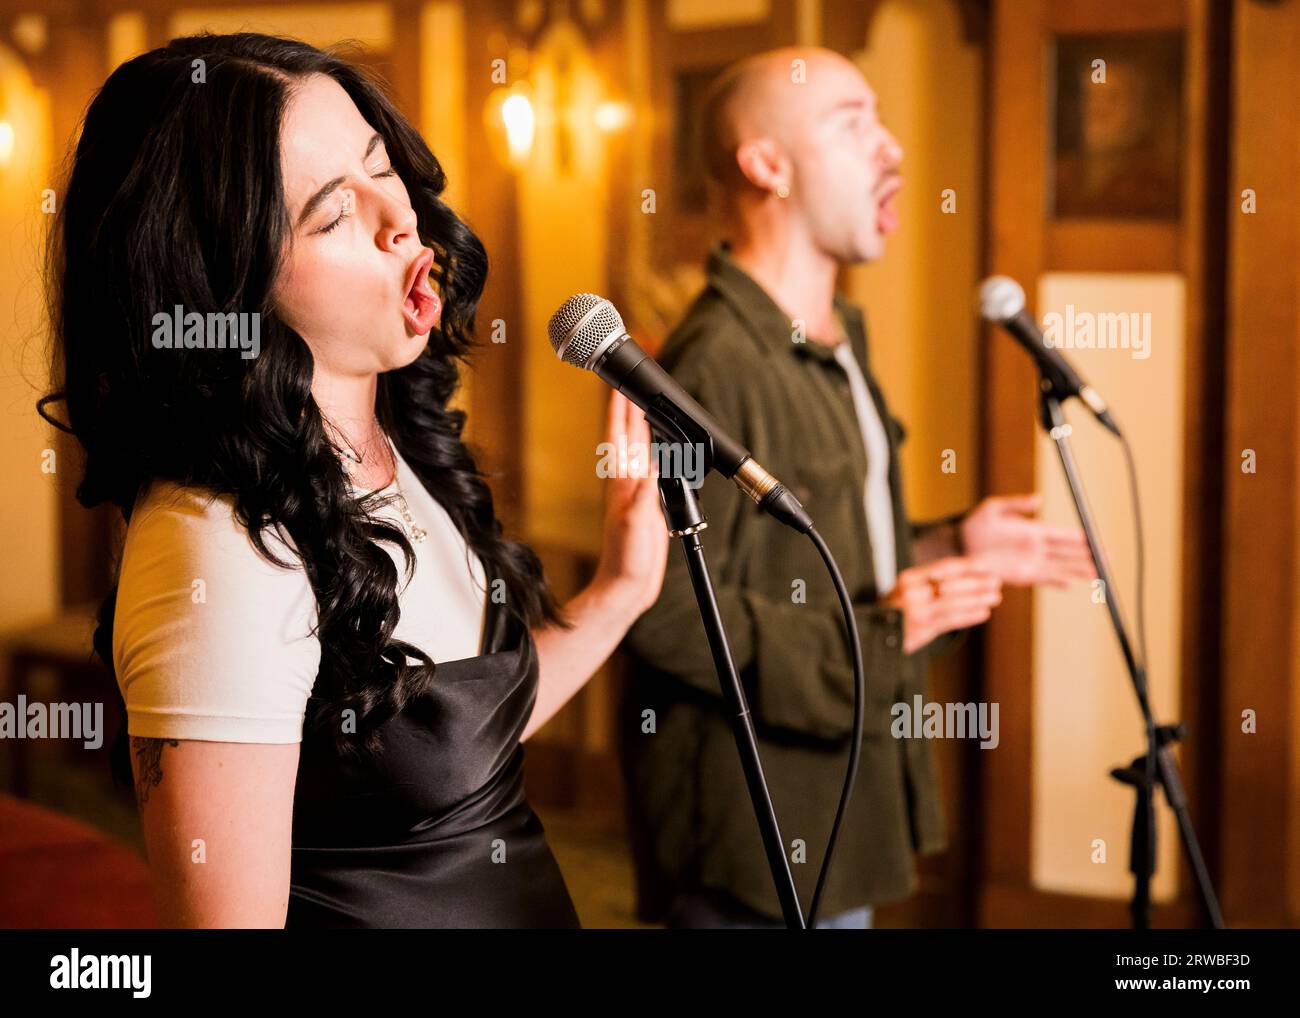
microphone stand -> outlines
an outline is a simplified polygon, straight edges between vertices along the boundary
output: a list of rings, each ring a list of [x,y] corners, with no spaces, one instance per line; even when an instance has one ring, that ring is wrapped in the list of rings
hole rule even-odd
[[[663,512],[671,535],[681,539],[691,581],[721,687],[730,709],[734,735],[787,929],[806,929],[806,924],[761,764],[750,711],[742,689],[708,569],[699,533],[708,526],[694,492],[682,476],[659,476],[658,484]],[[663,439],[682,448],[692,446],[705,450],[702,475],[712,468],[712,438],[685,415],[675,413],[672,405],[662,404],[646,413],[655,443]]]
[[[1041,380],[1041,425],[1056,445],[1068,485],[1098,573],[1111,621],[1120,645],[1147,732],[1147,753],[1134,759],[1127,768],[1114,768],[1110,773],[1115,780],[1133,787],[1136,793],[1130,844],[1130,869],[1136,879],[1130,910],[1134,929],[1149,929],[1151,918],[1150,884],[1156,859],[1155,787],[1161,787],[1178,823],[1182,843],[1196,881],[1201,902],[1214,929],[1224,928],[1219,906],[1188,811],[1188,802],[1171,746],[1185,736],[1185,725],[1157,725],[1151,709],[1145,662],[1139,662],[1134,653],[1117,594],[1068,439],[1073,430],[1062,412],[1061,399],[1069,394],[1058,389],[1046,375]]]

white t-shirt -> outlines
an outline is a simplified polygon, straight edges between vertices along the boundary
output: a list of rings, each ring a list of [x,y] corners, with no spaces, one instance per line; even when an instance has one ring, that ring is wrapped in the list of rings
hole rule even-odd
[[[861,368],[853,354],[851,343],[845,337],[833,349],[835,357],[847,374],[867,458],[867,474],[864,486],[864,506],[873,553],[873,568],[879,597],[889,593],[895,585],[897,568],[892,499],[889,484],[890,449],[887,434]]]
[[[301,741],[306,702],[314,685],[320,662],[315,596],[288,537],[277,530],[265,532],[269,549],[293,568],[281,569],[263,558],[233,515],[233,498],[157,480],[141,494],[128,526],[119,578],[113,636],[114,666],[127,711],[129,735],[144,737],[287,744]],[[411,542],[416,561],[411,583],[405,584],[405,559],[397,547],[382,543],[397,566],[400,618],[393,636],[420,648],[436,662],[477,656],[481,644],[486,598],[485,572],[447,514],[398,454],[397,478],[415,524],[428,532],[424,542]],[[377,511],[405,529],[396,504]]]

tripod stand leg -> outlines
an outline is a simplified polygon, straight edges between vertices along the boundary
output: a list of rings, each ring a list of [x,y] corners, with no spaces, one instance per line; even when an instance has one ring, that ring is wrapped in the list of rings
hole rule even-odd
[[[1153,801],[1146,773],[1146,757],[1139,757],[1127,768],[1117,768],[1111,772],[1114,778],[1122,783],[1133,786],[1136,797],[1131,829],[1129,869],[1134,878],[1134,890],[1130,905],[1133,929],[1146,929],[1150,927],[1151,911],[1150,880],[1154,872],[1155,840]]]
[[[1158,756],[1158,770],[1161,783],[1178,824],[1180,835],[1196,882],[1201,903],[1211,927],[1215,929],[1223,929],[1223,918],[1214,888],[1208,872],[1190,816],[1187,797],[1181,781],[1180,773],[1169,742],[1180,736],[1179,726],[1175,726],[1167,741],[1163,740]]]

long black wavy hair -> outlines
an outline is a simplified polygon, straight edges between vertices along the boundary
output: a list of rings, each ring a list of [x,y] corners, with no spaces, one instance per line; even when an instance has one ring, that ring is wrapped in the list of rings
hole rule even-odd
[[[443,301],[443,315],[420,356],[408,366],[378,376],[379,423],[482,561],[489,578],[504,580],[506,609],[528,625],[566,624],[531,549],[503,537],[489,488],[461,438],[465,414],[447,407],[471,339],[488,263],[482,243],[440,198],[446,183],[442,167],[419,134],[396,108],[380,81],[333,50],[265,34],[202,34],[178,39],[120,65],[108,78],[88,108],[48,250],[47,281],[56,387],[36,406],[43,419],[78,438],[87,456],[76,499],[87,508],[111,501],[129,522],[137,496],[152,478],[232,496],[236,517],[262,556],[284,566],[265,543],[265,531],[279,525],[289,536],[316,596],[321,660],[305,723],[354,760],[381,750],[376,728],[429,688],[436,668],[423,650],[391,637],[399,617],[397,568],[379,541],[398,545],[413,570],[412,548],[401,530],[370,515],[376,504],[354,495],[312,395],[313,357],[305,340],[277,317],[271,294],[291,224],[283,190],[280,148],[281,122],[295,85],[312,73],[332,76],[383,140],[417,214],[420,239],[437,253],[433,277]],[[192,356],[152,348],[152,315],[176,304],[200,313],[261,312],[260,356]],[[101,607],[94,649],[111,670],[116,583]],[[112,748],[114,776],[131,783],[124,723]],[[53,402],[66,402],[67,424],[45,412]],[[343,734],[342,711],[354,710],[356,734]]]

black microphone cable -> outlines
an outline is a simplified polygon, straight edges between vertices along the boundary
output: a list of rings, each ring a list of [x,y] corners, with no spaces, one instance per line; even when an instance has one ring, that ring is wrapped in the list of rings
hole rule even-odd
[[[851,748],[845,781],[805,926],[810,929],[815,929],[816,916],[833,853],[852,792],[860,760],[865,718],[864,698],[865,680],[860,637],[857,626],[851,598],[830,549],[815,527],[810,526],[806,532],[822,558],[835,587],[849,638],[854,677],[854,705]]]
[[[854,708],[851,749],[843,789],[831,830],[805,928],[814,928],[817,910],[859,766],[865,723],[865,679],[860,640],[851,598],[830,549],[792,493],[719,428],[705,410],[683,391],[672,392],[666,402],[679,404],[681,410],[711,436],[719,455],[727,461],[727,468],[719,471],[730,478],[765,512],[812,540],[835,586],[850,644],[854,678]],[[649,413],[652,404],[663,401],[663,388],[674,388],[669,377],[628,337],[622,318],[610,302],[595,294],[581,293],[570,297],[547,323],[551,347],[562,361],[595,373]],[[625,382],[639,370],[648,375],[625,390]],[[607,362],[629,353],[628,359],[611,368]]]

